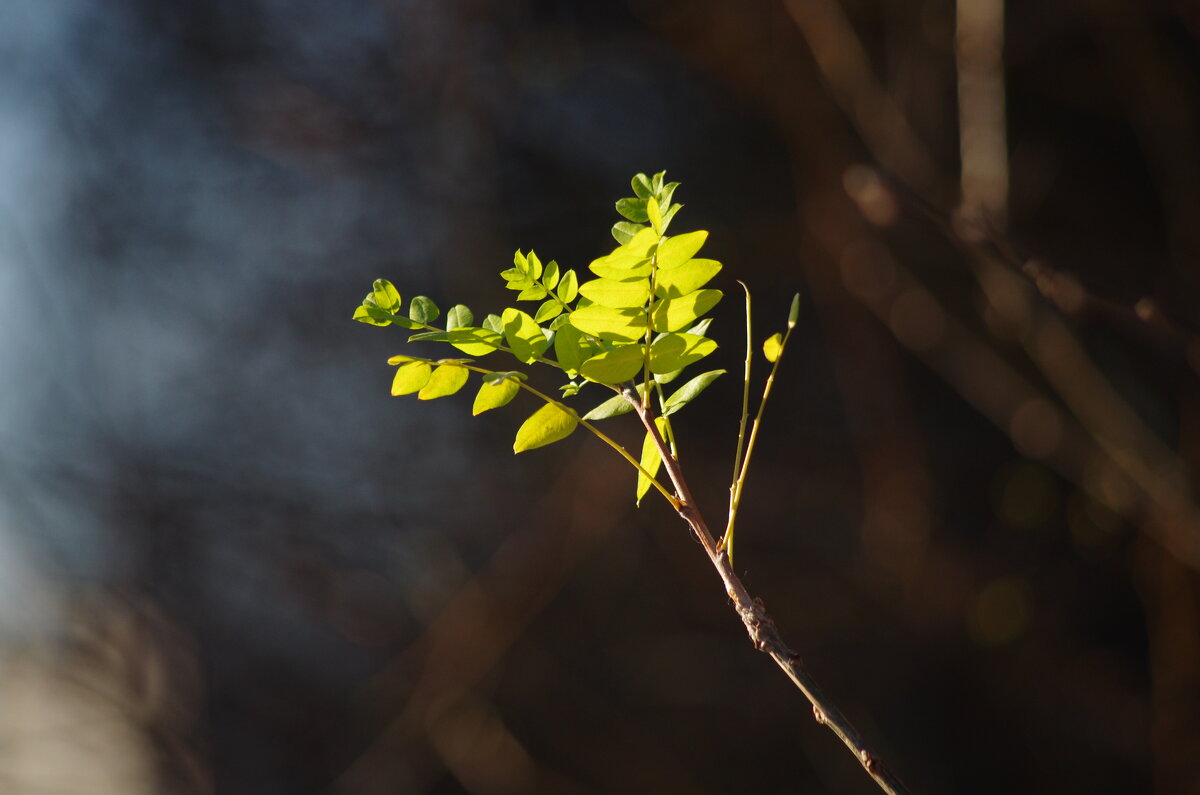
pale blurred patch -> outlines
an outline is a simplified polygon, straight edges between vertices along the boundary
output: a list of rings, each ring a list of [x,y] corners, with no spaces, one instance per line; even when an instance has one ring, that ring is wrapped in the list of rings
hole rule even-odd
[[[95,795],[169,793],[195,795],[211,792],[211,783],[193,739],[199,692],[199,674],[188,638],[164,615],[143,598],[99,593],[72,596],[60,627],[45,627],[41,636],[8,636],[0,653],[0,789],[5,795]]]

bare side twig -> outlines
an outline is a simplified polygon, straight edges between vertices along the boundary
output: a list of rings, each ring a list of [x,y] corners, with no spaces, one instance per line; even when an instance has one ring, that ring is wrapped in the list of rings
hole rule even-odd
[[[644,405],[633,389],[624,392],[657,447],[676,493],[677,510],[681,518],[689,525],[704,549],[723,584],[756,649],[768,654],[812,704],[814,720],[830,728],[851,752],[884,793],[892,795],[908,794],[908,789],[890,770],[840,711],[822,692],[804,666],[800,657],[787,646],[761,600],[752,597],[732,567],[725,551],[720,548],[695,504],[678,461],[671,456],[669,447],[658,431],[652,411]]]

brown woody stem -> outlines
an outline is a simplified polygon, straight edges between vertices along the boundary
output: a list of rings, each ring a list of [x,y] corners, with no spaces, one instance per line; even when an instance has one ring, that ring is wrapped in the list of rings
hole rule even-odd
[[[626,390],[625,396],[630,401],[647,431],[657,446],[679,501],[677,511],[694,532],[717,572],[756,649],[768,654],[811,703],[815,720],[829,728],[853,754],[883,792],[893,795],[906,795],[908,790],[871,749],[850,722],[822,692],[804,667],[799,656],[788,648],[761,600],[752,598],[732,567],[725,552],[720,549],[693,500],[678,461],[671,456],[669,448],[659,433],[652,413],[632,390]]]

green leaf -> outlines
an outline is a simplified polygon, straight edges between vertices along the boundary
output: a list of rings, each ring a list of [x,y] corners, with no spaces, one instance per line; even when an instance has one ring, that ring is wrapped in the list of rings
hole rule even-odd
[[[507,280],[506,289],[518,291],[523,291],[537,284],[528,274],[522,274],[519,279]]]
[[[652,435],[647,431],[644,437],[640,459],[641,466],[652,476],[656,476],[662,464],[661,455]],[[636,494],[636,500],[638,505],[651,486],[651,480],[647,475],[639,470]],[[666,434],[667,420],[663,417],[656,417],[654,421],[660,435]]]
[[[574,411],[558,403],[548,403],[528,418],[518,430],[513,447],[515,454],[547,445],[565,438],[573,432],[578,423],[578,418]]]
[[[658,242],[658,237],[652,229],[639,227],[639,231],[626,243],[613,250],[610,254],[595,260],[589,264],[589,269],[599,276],[618,279],[641,278],[650,274],[650,265],[647,261],[650,256],[650,250]]]
[[[777,361],[782,351],[782,334],[776,333],[764,341],[763,348],[764,355],[768,361],[773,363]]]
[[[466,384],[470,372],[464,367],[454,364],[443,364],[433,370],[425,385],[421,388],[418,394],[418,400],[430,400],[454,394]]]
[[[674,192],[679,187],[680,183],[676,182],[666,183],[656,197],[659,203],[660,207],[670,207]],[[666,213],[663,214],[665,226],[667,219]]]
[[[447,313],[446,322],[446,328],[448,331],[460,328],[471,327],[474,319],[473,315],[469,308],[461,304],[457,304],[450,309]]]
[[[431,365],[425,361],[413,361],[399,367],[394,377],[391,392],[392,396],[397,396],[409,394],[416,392],[424,387],[431,377]]]
[[[521,291],[517,298],[518,301],[534,301],[544,299],[547,295],[547,290],[540,284],[535,283]]]
[[[583,415],[583,420],[594,421],[611,418],[632,412],[634,408],[632,404],[624,395],[617,395],[604,401]]]
[[[655,331],[666,332],[676,331],[693,323],[715,306],[722,296],[720,290],[702,289],[680,297],[667,299],[654,304],[652,311],[652,326]]]
[[[560,326],[556,331],[554,340],[555,356],[558,363],[570,376],[578,372],[580,364],[598,352],[599,347],[583,336],[582,332],[568,322]]]
[[[712,322],[712,318],[704,318],[687,330],[687,334],[703,337],[707,334],[707,330],[710,326]],[[673,382],[676,378],[682,374],[683,370],[681,369],[666,373],[653,375],[654,380],[661,385],[663,385]]]
[[[564,397],[571,397],[579,393],[585,383],[579,383],[571,381],[558,388]]]
[[[667,374],[694,364],[717,349],[717,343],[708,338],[684,333],[671,333],[663,336],[654,342],[651,348],[650,371],[657,374]]]
[[[483,328],[494,332],[498,334],[503,334],[503,323],[501,317],[493,313],[489,313],[485,318],[482,324]]]
[[[376,326],[386,326],[392,324],[397,317],[375,306],[369,306],[364,304],[357,307],[353,315],[354,320]]]
[[[580,367],[580,372],[585,378],[604,384],[615,384],[632,379],[643,370],[644,356],[644,345],[625,345],[601,353],[586,360]]]
[[[638,231],[630,242],[619,247],[625,251],[627,256],[634,260],[643,257],[649,256],[651,249],[659,243],[659,236],[655,234],[653,230],[645,227],[639,227]]]
[[[531,250],[527,256],[527,273],[535,280],[541,278],[543,271],[543,266],[535,252]]]
[[[539,307],[534,316],[535,322],[540,324],[558,317],[563,311],[561,303],[556,299],[551,299],[546,301]]]
[[[548,327],[551,332],[555,332],[563,326],[569,323],[569,315],[560,314],[551,321]]]
[[[683,370],[682,369],[663,374],[652,374],[653,380],[657,383],[661,385],[669,384],[682,374]]]
[[[681,409],[693,400],[717,378],[727,371],[723,369],[705,372],[691,379],[665,400],[663,407],[663,415],[666,416],[674,413]]]
[[[647,210],[647,203],[646,199],[638,198],[622,198],[616,202],[616,210],[624,217],[630,221],[637,223],[645,223],[648,221]]]
[[[483,356],[495,351],[503,344],[504,340],[501,335],[488,329],[471,327],[469,328],[458,328],[447,332],[445,341],[450,343],[455,348],[471,356]]]
[[[401,296],[391,282],[385,279],[376,279],[373,284],[373,290],[372,294],[375,304],[380,308],[390,313],[394,314],[401,306]]]
[[[472,405],[472,415],[476,416],[486,411],[501,407],[509,403],[520,390],[519,381],[515,378],[501,378],[491,382],[485,381],[480,388]]]
[[[558,297],[564,304],[568,304],[575,300],[578,294],[578,279],[575,271],[572,269],[566,272],[562,277],[557,289],[557,293]]]
[[[800,307],[800,294],[796,293],[793,298],[790,309],[787,323],[789,329],[795,327],[798,318]]]
[[[648,257],[635,262],[629,266],[611,264],[606,257],[592,262],[589,267],[597,276],[619,281],[637,281],[645,279],[652,273],[653,267],[651,261]]]
[[[579,286],[579,292],[593,302],[602,306],[619,309],[641,307],[646,303],[650,293],[649,281],[645,279],[634,281],[620,281],[603,278],[588,281]]]
[[[663,220],[662,223],[662,227],[664,231],[667,229],[675,215],[683,206],[682,204],[676,203],[668,208],[662,215]]]
[[[500,276],[505,280],[509,282],[516,282],[529,281],[529,277],[525,270],[516,267],[499,272]]]
[[[614,238],[618,243],[623,245],[629,242],[643,229],[642,225],[626,221],[614,223],[611,231]]]
[[[528,261],[525,255],[518,249],[514,254],[513,264],[516,269],[523,274],[528,275],[529,269]]]
[[[556,261],[553,260],[545,266],[542,280],[545,287],[549,290],[553,290],[558,283],[560,278],[560,272],[559,267]]]
[[[708,231],[698,230],[693,232],[671,237],[663,241],[658,249],[657,264],[660,269],[672,268],[682,264],[693,257],[702,247],[708,237]]]
[[[516,357],[524,363],[532,363],[548,348],[548,341],[540,327],[529,314],[516,309],[510,308],[504,310],[502,317],[505,338]]]
[[[638,173],[633,177],[631,185],[636,197],[644,199],[650,197],[653,193],[650,180],[644,173]]]
[[[407,342],[430,341],[448,341],[448,332],[439,330],[437,331],[423,332],[410,335]]]
[[[436,320],[440,313],[439,309],[431,299],[425,296],[416,296],[411,300],[409,311],[409,317],[414,323],[421,324],[429,324]]]
[[[660,298],[673,298],[683,296],[700,288],[714,277],[723,268],[720,262],[708,259],[689,259],[680,264],[667,268],[660,269],[655,275],[655,295]]]
[[[654,195],[657,195],[661,192],[666,172],[665,170],[655,174],[651,181],[651,188]]]
[[[662,232],[662,225],[663,221],[659,205],[655,198],[651,197],[646,200],[646,210],[650,222],[656,235],[661,236]],[[658,179],[656,174],[656,180]]]
[[[610,341],[636,341],[646,333],[646,313],[639,308],[617,309],[596,305],[590,305],[573,311],[570,315],[570,324],[584,333]]]

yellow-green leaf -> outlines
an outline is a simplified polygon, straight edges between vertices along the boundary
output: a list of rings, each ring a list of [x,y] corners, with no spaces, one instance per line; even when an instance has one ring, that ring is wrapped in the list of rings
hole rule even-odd
[[[578,423],[578,418],[574,411],[558,403],[548,403],[528,418],[518,430],[513,447],[514,453],[518,453],[550,444],[567,437],[573,432]]]
[[[433,370],[425,385],[421,388],[418,394],[418,400],[430,400],[454,394],[462,388],[468,380],[469,372],[463,367],[453,364],[443,364]]]
[[[663,417],[672,414],[681,409],[693,400],[718,377],[727,371],[722,369],[706,372],[691,379],[670,396],[663,404]]]
[[[539,324],[546,322],[555,318],[561,314],[563,310],[562,305],[558,300],[552,298],[540,305],[534,316],[534,321]]]
[[[598,260],[592,262],[589,267],[597,276],[618,281],[637,281],[647,279],[653,270],[651,261],[647,256],[628,267],[611,265]]]
[[[579,366],[585,358],[582,354],[581,347],[583,337],[580,331],[568,323],[557,329],[554,340],[555,356],[558,363],[570,376],[576,373]]]
[[[661,236],[662,232],[662,219],[661,210],[655,197],[651,197],[646,200],[646,212],[655,233]]]
[[[570,324],[586,334],[612,341],[634,341],[645,335],[646,330],[646,321],[645,312],[637,308],[617,309],[596,305],[590,305],[570,313]]]
[[[517,296],[517,300],[523,301],[541,300],[547,296],[547,290],[541,285],[535,283],[522,290]]]
[[[532,249],[527,256],[527,273],[535,280],[540,279],[543,273],[543,266],[535,252]]]
[[[669,333],[656,340],[651,347],[650,366],[651,373],[664,374],[675,372],[697,362],[717,349],[717,343],[705,337],[686,333]]]
[[[581,364],[580,369],[581,375],[590,380],[605,384],[615,384],[632,379],[635,375],[643,370],[644,358],[644,345],[625,345],[596,355]]]
[[[487,329],[472,327],[468,328],[457,328],[447,332],[445,340],[457,349],[472,356],[483,356],[496,350],[504,342],[504,338],[499,334]]]
[[[353,319],[361,322],[377,326],[386,326],[394,322],[395,317],[386,311],[381,309],[376,306],[369,306],[365,304],[358,306],[353,315]]]
[[[658,243],[659,237],[652,229],[643,228],[627,243],[622,245],[609,256],[615,256],[618,252],[622,252],[633,261],[649,256],[650,249]]]
[[[628,243],[644,228],[642,224],[638,224],[627,221],[623,221],[615,223],[611,230],[611,234],[618,243],[623,245]]]
[[[763,342],[763,351],[765,356],[769,362],[776,362],[781,354],[782,348],[782,334],[776,333]]]
[[[583,419],[590,421],[596,421],[622,415],[633,411],[634,406],[622,393],[602,402],[584,415]]]
[[[386,362],[390,365],[397,365],[408,362],[423,361],[430,361],[419,357],[415,357],[402,354],[391,356]]]
[[[644,436],[640,460],[641,466],[652,476],[656,477],[662,463],[661,455],[652,435],[648,432]],[[651,486],[651,479],[644,473],[639,470],[636,494],[636,500],[638,505]],[[665,438],[667,421],[664,417],[657,417],[654,422],[660,434]]]
[[[545,265],[542,280],[543,284],[547,289],[552,291],[558,283],[560,278],[560,270],[556,261],[553,260]]]
[[[506,308],[501,316],[505,338],[516,357],[523,362],[528,363],[535,361],[546,349],[549,343],[541,329],[531,316],[524,312],[513,308]]]
[[[424,361],[413,361],[399,367],[394,377],[391,392],[393,396],[410,394],[423,388],[430,378],[432,369],[429,363]]]
[[[501,407],[510,402],[520,390],[519,383],[516,378],[508,378],[495,381],[482,383],[473,404],[472,413],[476,416],[486,411]]]
[[[557,289],[557,295],[561,301],[568,304],[575,300],[578,294],[578,286],[577,275],[573,269],[567,271],[562,277]]]
[[[377,306],[391,313],[397,312],[401,305],[401,296],[391,282],[385,279],[376,279],[373,284],[373,291],[372,295]]]
[[[707,239],[708,231],[698,230],[692,232],[668,238],[660,244],[657,255],[657,263],[659,268],[672,268],[682,264],[693,257],[701,248]]]
[[[654,331],[667,332],[677,331],[690,325],[714,307],[723,295],[719,290],[709,289],[701,289],[680,297],[666,299],[655,304],[652,311],[652,322]]]
[[[653,229],[643,228],[627,243],[613,250],[610,254],[595,260],[589,264],[589,269],[601,277],[622,280],[646,278],[652,269],[649,260],[651,247],[657,243],[658,237]]]
[[[723,268],[720,262],[708,259],[689,259],[679,264],[658,270],[655,277],[655,293],[658,298],[676,298],[697,290],[713,278]]]
[[[595,303],[609,308],[629,308],[642,307],[648,299],[650,292],[649,282],[646,278],[635,281],[621,281],[605,278],[600,278],[586,282],[579,286],[579,293]]]

